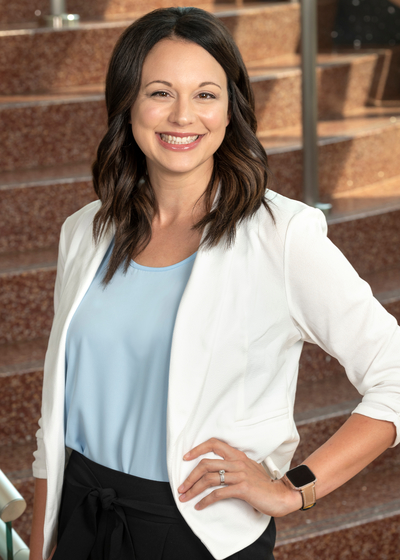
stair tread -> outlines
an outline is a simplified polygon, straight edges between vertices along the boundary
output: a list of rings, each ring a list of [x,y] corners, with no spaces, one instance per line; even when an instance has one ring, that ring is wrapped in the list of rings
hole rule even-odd
[[[361,396],[345,375],[345,374],[315,381],[305,381],[297,386],[295,406],[294,410],[296,423],[301,422],[309,421],[314,418],[335,414],[335,415],[344,414],[350,409],[354,408],[354,403],[361,401]]]
[[[391,269],[364,274],[364,278],[370,285],[378,300],[382,303],[387,303],[396,297],[396,300],[400,298],[400,267],[396,267]]]
[[[219,3],[209,7],[208,10],[219,17],[230,17],[245,14],[249,14],[267,11],[272,15],[275,11],[291,11],[299,9],[295,2],[258,2],[250,3],[247,2],[240,7],[227,3]],[[137,18],[147,12],[142,10],[131,11],[117,14],[110,14],[87,18],[83,18],[72,27],[62,29],[61,31],[76,31],[86,29],[114,27],[121,27],[126,26],[132,23],[132,19]],[[0,25],[0,37],[21,34],[28,34],[48,32],[60,32],[60,30],[47,27],[42,24],[40,20],[32,22],[12,23],[4,23]]]
[[[24,443],[0,446],[0,468],[4,473],[11,480],[18,478],[23,478],[32,476],[32,471],[31,466],[34,459],[32,454],[36,449],[36,440],[34,440]]]
[[[54,166],[0,172],[0,190],[9,188],[41,185],[61,183],[76,181],[84,181],[91,180],[92,176],[91,171],[91,166],[89,162],[82,162],[84,163],[62,164]]]
[[[264,74],[278,77],[283,74],[293,73],[297,74],[301,72],[301,54],[292,53],[286,55],[248,62],[246,65],[250,78]],[[372,60],[376,59],[377,55],[373,53],[340,53],[335,52],[331,53],[317,53],[317,67],[322,69],[333,66],[340,66],[346,64],[353,64],[367,60]]]
[[[0,110],[11,108],[36,106],[38,105],[55,104],[99,100],[104,100],[104,84],[98,84],[80,85],[58,88],[52,88],[51,90],[44,92],[9,95],[0,95]]]
[[[344,220],[361,218],[386,209],[392,211],[396,209],[400,209],[400,176],[392,177],[388,179],[384,179],[384,173],[382,170],[382,179],[378,182],[355,189],[334,193],[330,196],[329,201],[332,205],[332,210],[328,217],[328,224],[338,223]]]
[[[13,273],[24,272],[30,270],[55,268],[56,267],[58,247],[51,247],[44,249],[38,249],[19,253],[15,252],[11,253],[0,254],[0,275]]]
[[[387,128],[400,127],[400,106],[398,107],[383,108],[381,107],[367,107],[351,116],[329,120],[321,120],[318,124],[318,143],[321,145],[347,140]],[[293,126],[291,127],[283,128],[259,132],[259,138],[264,147],[269,154],[282,152],[300,149],[302,145],[302,130],[301,126]]]
[[[398,482],[400,471],[400,453],[397,464],[392,464],[390,468],[368,470],[359,474],[340,488],[318,501],[316,506],[307,512],[306,517],[303,512],[295,512],[284,518],[277,519],[278,533],[278,541],[280,545],[295,539],[314,536],[356,524],[363,523],[387,516],[400,514],[400,486]]]
[[[29,341],[5,344],[1,345],[0,360],[0,376],[4,376],[11,375],[16,373],[19,374],[40,369],[43,367],[44,358],[48,342],[47,336],[42,338]]]

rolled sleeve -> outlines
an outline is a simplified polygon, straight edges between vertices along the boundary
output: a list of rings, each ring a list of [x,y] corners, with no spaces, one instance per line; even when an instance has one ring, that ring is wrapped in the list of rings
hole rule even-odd
[[[33,476],[36,478],[40,478],[47,479],[47,471],[46,467],[43,437],[42,422],[42,417],[39,420],[39,428],[36,433],[37,445],[37,450],[33,454],[35,459],[32,465]]]
[[[307,208],[294,216],[288,227],[285,242],[285,278],[287,298],[292,318],[303,339],[318,345],[335,358],[344,366],[349,379],[363,397],[362,402],[352,411],[375,419],[393,422],[397,431],[396,445],[400,440],[400,329],[396,321],[373,296],[370,286],[361,278],[341,252],[327,237],[327,225],[324,215],[319,210]]]

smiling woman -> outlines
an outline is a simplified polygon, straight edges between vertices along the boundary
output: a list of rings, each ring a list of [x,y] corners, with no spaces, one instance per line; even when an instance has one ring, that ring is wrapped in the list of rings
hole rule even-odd
[[[215,17],[197,8],[170,8],[153,11],[132,24],[122,35],[113,52],[106,81],[108,129],[99,146],[93,169],[94,186],[99,199],[68,218],[61,231],[55,293],[55,315],[44,368],[43,403],[33,468],[36,484],[30,559],[73,560],[272,560],[275,537],[274,517],[312,508],[316,501],[343,484],[398,439],[396,428],[400,428],[400,329],[342,255],[326,238],[326,220],[320,211],[269,191],[267,157],[256,135],[253,94],[243,60],[229,33]],[[319,344],[346,366],[347,376],[365,398],[340,430],[298,467],[289,469],[299,438],[293,418],[299,359],[304,340]]]
[[[222,143],[225,136],[225,130],[229,123],[229,106],[227,77],[221,65],[204,49],[195,43],[174,39],[164,39],[155,45],[146,58],[143,66],[140,90],[131,110],[132,133],[137,144],[146,157],[147,169],[152,184],[158,184],[160,175],[180,173],[180,181],[186,181],[194,172],[204,177],[211,177],[214,155]]]

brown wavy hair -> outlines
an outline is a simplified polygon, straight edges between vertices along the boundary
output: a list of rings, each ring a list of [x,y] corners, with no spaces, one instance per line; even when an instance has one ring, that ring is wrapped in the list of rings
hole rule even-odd
[[[94,219],[93,231],[95,242],[113,223],[115,228],[114,246],[103,282],[107,284],[122,263],[126,272],[131,259],[140,253],[150,241],[152,233],[152,219],[158,208],[157,200],[146,170],[146,158],[133,138],[130,122],[130,110],[139,92],[143,63],[150,50],[162,39],[171,38],[197,43],[212,55],[223,68],[227,76],[230,120],[223,142],[214,155],[214,163],[212,175],[206,190],[196,203],[204,196],[206,215],[191,227],[200,231],[209,226],[200,246],[210,248],[216,245],[224,238],[227,247],[231,246],[235,239],[236,227],[242,220],[249,218],[263,205],[274,219],[265,197],[269,173],[266,152],[255,135],[257,126],[254,110],[254,99],[248,75],[240,53],[232,37],[222,23],[211,14],[196,7],[156,9],[137,20],[125,30],[119,39],[112,54],[106,80],[106,103],[108,114],[108,130],[99,145],[96,159],[92,166],[94,189],[102,204]],[[219,183],[220,192],[213,211],[211,196]]]

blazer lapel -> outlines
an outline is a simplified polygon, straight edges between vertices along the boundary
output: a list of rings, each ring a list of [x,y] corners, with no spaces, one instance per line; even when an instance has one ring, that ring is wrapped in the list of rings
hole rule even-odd
[[[97,246],[93,243],[91,228],[83,238],[78,252],[62,287],[62,295],[54,320],[49,342],[49,348],[46,356],[43,392],[42,415],[46,418],[47,432],[46,437],[56,445],[63,446],[65,376],[65,350],[67,330],[74,313],[80,303],[91,283],[112,239],[113,231],[109,231],[101,240]],[[54,459],[60,455],[53,453],[48,456],[49,468]]]
[[[233,248],[227,250],[222,243],[209,250],[200,249],[196,256],[192,271],[179,306],[174,328],[171,351],[168,392],[167,421],[168,446],[169,452],[185,426],[187,421],[196,406],[196,400],[201,394],[201,390],[210,362],[222,298],[229,275],[231,262],[233,257]],[[212,204],[214,208],[220,192],[219,188]],[[202,241],[205,235],[206,231],[202,235]]]

